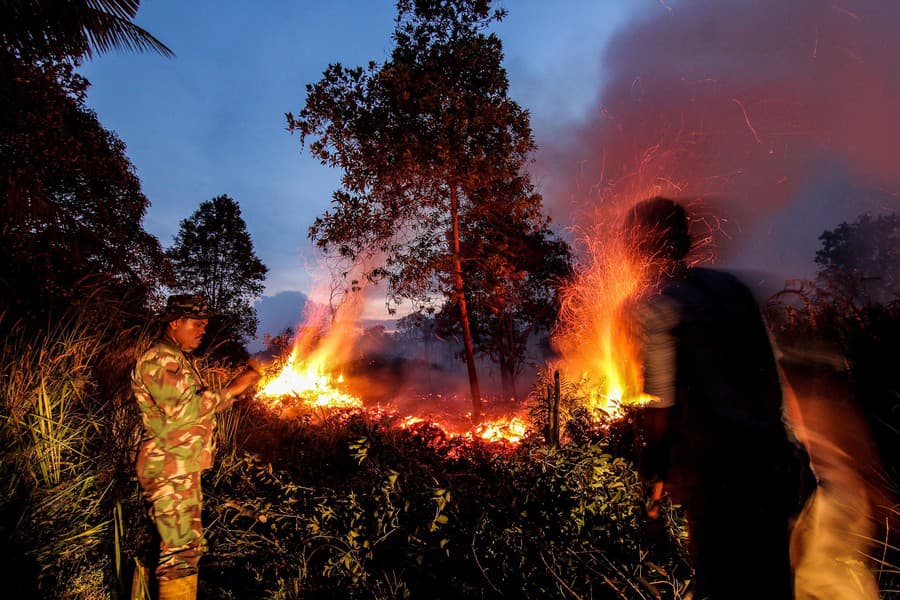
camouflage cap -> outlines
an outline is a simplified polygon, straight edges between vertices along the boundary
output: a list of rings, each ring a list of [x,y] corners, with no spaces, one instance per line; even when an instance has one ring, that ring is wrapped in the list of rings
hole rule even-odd
[[[178,294],[169,296],[167,300],[167,305],[160,315],[160,320],[164,322],[170,322],[183,317],[198,319],[206,319],[215,315],[201,295],[197,294]]]

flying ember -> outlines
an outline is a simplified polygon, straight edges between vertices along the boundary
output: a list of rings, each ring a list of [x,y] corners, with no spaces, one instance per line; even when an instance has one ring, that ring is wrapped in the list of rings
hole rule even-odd
[[[572,380],[576,381],[587,390],[586,406],[598,420],[621,418],[624,406],[646,403],[651,398],[642,393],[641,365],[633,333],[629,328],[626,313],[630,308],[629,304],[644,287],[643,266],[632,258],[621,238],[609,230],[585,238],[588,257],[586,263],[572,283],[564,290],[559,330],[556,340],[563,354],[559,367]]]

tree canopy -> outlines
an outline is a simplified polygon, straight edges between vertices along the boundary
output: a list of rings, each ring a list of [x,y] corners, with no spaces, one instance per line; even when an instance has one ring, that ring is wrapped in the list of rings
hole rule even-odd
[[[504,394],[508,398],[518,398],[517,379],[527,358],[529,342],[540,332],[548,333],[558,318],[559,306],[558,288],[572,273],[571,251],[567,243],[556,236],[543,221],[520,216],[511,218],[509,212],[486,215],[474,222],[464,235],[462,247],[467,286],[466,295],[470,299],[473,339],[476,350],[498,365]],[[454,309],[450,304],[443,311]]]
[[[0,53],[0,226],[3,234],[0,240],[0,295],[26,312],[38,314],[72,293],[73,286],[85,277],[102,275],[127,288],[140,288],[148,293],[169,281],[170,272],[159,241],[143,228],[142,221],[149,204],[120,138],[100,125],[95,113],[85,107],[86,80],[74,73],[72,65],[65,62],[29,64]]]
[[[206,345],[231,339],[243,344],[255,336],[258,322],[252,302],[263,292],[263,285],[268,269],[257,256],[238,203],[226,194],[203,202],[191,216],[181,221],[179,230],[168,253],[175,269],[177,283],[174,287],[176,291],[203,294],[210,306],[219,316],[212,321]]]
[[[367,272],[370,278],[387,280],[390,296],[421,301],[438,295],[453,300],[463,335],[475,418],[480,418],[480,394],[469,322],[461,242],[470,223],[493,211],[508,215],[539,213],[540,198],[532,194],[506,195],[505,190],[521,188],[522,170],[535,146],[527,112],[509,97],[501,40],[484,29],[506,15],[483,0],[400,0],[393,38],[396,45],[386,63],[354,68],[331,64],[318,83],[307,86],[307,102],[298,117],[287,114],[289,130],[298,132],[321,163],[343,170],[342,187],[333,194],[332,208],[314,222],[309,235],[322,249],[357,261],[379,255],[384,261]],[[523,204],[521,209],[511,213],[507,210],[510,202]]]
[[[73,71],[80,59],[117,48],[150,50],[171,56],[171,50],[132,22],[140,4],[139,0],[75,0],[51,3],[34,0],[0,0],[0,163],[0,296],[7,306],[7,323],[26,316],[36,323],[49,313],[58,313],[93,296],[128,300],[119,304],[129,312],[142,312],[154,292],[171,281],[171,270],[158,240],[143,228],[142,221],[149,205],[121,140],[101,125],[95,113],[84,106],[88,82]]]
[[[865,304],[871,303],[886,304],[900,299],[900,215],[892,213],[878,216],[864,215],[852,223],[843,223],[834,229],[824,232],[820,237],[823,246],[817,251],[815,261],[819,266],[818,277],[827,290],[847,301]]]

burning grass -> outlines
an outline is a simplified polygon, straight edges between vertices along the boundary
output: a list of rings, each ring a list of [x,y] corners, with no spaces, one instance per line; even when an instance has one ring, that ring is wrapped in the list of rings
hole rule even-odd
[[[293,394],[275,397],[263,395],[256,398],[256,402],[264,409],[281,419],[297,419],[312,424],[362,418],[385,429],[393,428],[412,431],[419,431],[427,428],[437,430],[446,439],[463,438],[480,440],[484,442],[511,445],[517,444],[534,432],[534,426],[524,407],[514,402],[503,402],[497,399],[485,398],[486,416],[482,422],[473,426],[470,412],[466,411],[467,399],[454,395],[424,394],[411,399],[400,400],[395,404],[366,405],[361,398],[337,391],[330,386],[326,389],[308,390],[303,394]]]
[[[408,389],[382,403],[383,393],[371,391],[380,389],[377,373],[363,371],[354,373],[352,383],[345,378],[341,368],[331,366],[349,354],[344,350],[337,354],[336,348],[352,345],[349,340],[339,344],[334,340],[348,334],[348,328],[337,325],[312,342],[299,336],[287,358],[275,361],[262,380],[255,398],[258,403],[282,419],[300,419],[311,423],[356,416],[380,423],[382,427],[416,430],[426,426],[439,430],[448,438],[464,437],[503,444],[516,444],[527,436],[529,421],[522,406],[485,399],[485,419],[473,426],[469,403],[462,397],[454,394],[414,393]]]

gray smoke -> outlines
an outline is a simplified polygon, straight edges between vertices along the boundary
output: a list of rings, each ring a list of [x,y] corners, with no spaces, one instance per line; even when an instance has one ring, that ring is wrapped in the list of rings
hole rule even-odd
[[[849,0],[696,0],[662,3],[654,15],[635,22],[615,37],[605,52],[604,72],[610,76],[588,117],[570,131],[560,131],[555,144],[544,143],[536,168],[546,201],[558,223],[588,227],[652,192],[697,199],[716,237],[719,257],[730,266],[771,270],[784,277],[810,276],[819,234],[864,212],[900,211],[900,23],[900,2]]]

